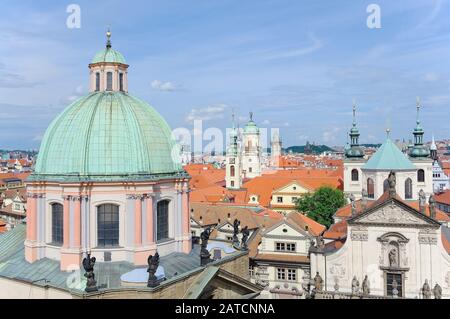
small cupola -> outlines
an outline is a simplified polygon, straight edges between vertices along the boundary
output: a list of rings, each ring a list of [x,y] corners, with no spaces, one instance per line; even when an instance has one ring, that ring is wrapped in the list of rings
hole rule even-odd
[[[106,48],[96,54],[89,65],[90,73],[90,92],[128,92],[127,70],[129,65],[126,62],[122,54],[112,48],[111,39],[111,32],[109,29],[106,33],[107,40],[106,44]]]

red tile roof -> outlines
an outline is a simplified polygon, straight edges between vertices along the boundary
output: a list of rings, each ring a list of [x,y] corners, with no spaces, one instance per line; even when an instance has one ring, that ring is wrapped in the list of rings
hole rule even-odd
[[[442,203],[448,205],[450,205],[450,189],[439,194],[435,195],[435,198],[436,202]]]

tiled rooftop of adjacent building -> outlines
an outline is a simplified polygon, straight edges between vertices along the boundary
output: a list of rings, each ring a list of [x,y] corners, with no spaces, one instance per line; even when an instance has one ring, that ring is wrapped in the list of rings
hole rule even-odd
[[[70,280],[74,278],[73,273],[61,271],[59,261],[43,258],[31,264],[25,260],[24,255],[25,225],[19,224],[15,228],[8,232],[0,235],[0,277],[4,277],[43,286],[49,286],[70,291],[78,294],[83,293],[86,281],[83,268],[80,272],[81,281],[78,286],[70,284]],[[172,253],[166,256],[160,257],[160,265],[164,267],[166,279],[161,285],[168,284],[191,273],[201,270],[199,254],[201,248],[195,244],[190,254],[176,253]],[[143,267],[135,267],[132,263],[126,262],[96,262],[94,271],[99,289],[112,289],[124,287],[121,282],[120,276],[137,268],[145,268]],[[244,252],[238,252],[231,256],[227,256],[209,264],[212,265],[219,264],[238,255],[244,254]],[[152,289],[144,287],[140,284],[139,288],[146,289]],[[128,289],[131,286],[127,284]]]

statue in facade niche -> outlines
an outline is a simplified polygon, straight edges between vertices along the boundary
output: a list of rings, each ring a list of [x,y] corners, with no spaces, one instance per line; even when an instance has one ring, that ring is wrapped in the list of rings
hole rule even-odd
[[[389,266],[392,267],[398,267],[398,255],[397,250],[396,248],[392,248],[389,253],[388,258],[389,256]]]
[[[355,275],[352,280],[352,294],[357,294],[359,291],[359,281],[356,277]]]
[[[370,293],[370,285],[369,280],[367,275],[366,274],[362,284],[362,289],[363,295],[368,296]]]
[[[323,285],[323,280],[319,273],[320,272],[316,272],[316,276],[314,278],[314,283],[315,291],[317,292],[322,291]]]
[[[94,270],[96,259],[95,257],[91,257],[91,253],[87,253],[87,256],[83,259],[82,264],[85,271],[85,272],[84,276],[88,279],[87,280],[85,291],[87,292],[91,292],[99,290],[98,289],[96,285]]]
[[[423,299],[431,299],[431,295],[432,295],[431,289],[428,283],[428,280],[426,279],[425,278],[425,282],[422,288],[422,291]]]
[[[435,299],[441,299],[442,297],[442,289],[441,287],[437,282],[434,288],[433,287],[433,292]]]

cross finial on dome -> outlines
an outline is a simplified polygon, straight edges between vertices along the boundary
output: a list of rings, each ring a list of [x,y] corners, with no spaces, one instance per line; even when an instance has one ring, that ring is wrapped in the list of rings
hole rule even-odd
[[[106,33],[107,41],[106,47],[109,49],[111,48],[111,40],[110,42],[111,34],[110,28],[109,26]]]
[[[249,113],[250,117],[250,121],[253,121],[253,112],[251,112]]]
[[[391,131],[389,127],[387,128],[386,129],[387,138],[391,137],[390,136],[390,131]]]
[[[418,96],[416,99],[417,118],[416,119],[417,124],[420,124],[419,116],[420,106],[421,108],[420,99]]]
[[[353,106],[353,126],[356,126],[356,101],[357,100],[353,99],[353,104],[352,102]]]

